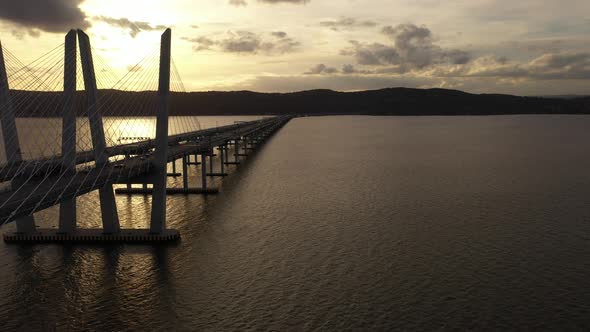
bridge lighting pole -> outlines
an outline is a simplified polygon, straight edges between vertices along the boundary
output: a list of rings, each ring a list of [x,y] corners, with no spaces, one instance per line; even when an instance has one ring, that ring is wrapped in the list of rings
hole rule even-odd
[[[77,58],[76,31],[71,29],[65,38],[64,67],[64,92],[62,116],[62,171],[71,174],[75,174],[76,158],[76,114],[74,106],[75,105],[76,81],[76,66]],[[59,228],[59,233],[70,233],[75,231],[76,227],[76,196],[62,199],[60,203]]]
[[[155,171],[153,189],[152,196],[153,194],[151,217],[150,228],[150,232],[158,234],[166,229],[166,193],[167,171],[168,127],[169,104],[170,94],[170,75],[171,53],[171,29],[166,29],[161,38],[159,77],[159,88],[158,93],[160,105],[157,117],[156,132],[156,139],[154,157],[154,165]]]
[[[6,69],[2,45],[0,41],[0,119],[2,131],[3,143],[6,158],[8,163],[18,163],[22,161],[22,156],[14,114],[14,108],[9,90],[9,86]],[[36,231],[35,223],[33,215],[27,215],[16,220],[17,228],[17,232],[22,233],[30,233]],[[10,185],[14,188],[20,187],[23,183],[15,179]]]
[[[78,35],[83,73],[87,102],[87,106],[96,167],[99,170],[108,163],[108,155],[106,151],[106,145],[102,115],[101,114],[97,104],[97,87],[90,42],[88,36],[82,30],[78,30]],[[108,183],[99,190],[99,194],[104,233],[110,234],[119,232],[120,229],[118,216],[112,183]]]

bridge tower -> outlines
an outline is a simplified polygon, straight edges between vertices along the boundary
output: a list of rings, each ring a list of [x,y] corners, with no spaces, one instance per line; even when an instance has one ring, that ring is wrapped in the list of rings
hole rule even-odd
[[[64,66],[64,92],[62,116],[62,169],[69,174],[75,174],[76,158],[76,121],[75,100],[76,88],[77,84],[76,79],[77,57],[77,45],[76,30],[70,30],[65,39]],[[76,197],[63,198],[60,203],[59,222],[59,232],[63,234],[73,233],[76,229]]]
[[[40,159],[23,160],[18,139],[15,117],[19,106],[17,99],[11,100],[3,53],[0,45],[0,123],[3,133],[4,147],[8,158],[7,165],[0,165],[0,181],[12,184],[0,192],[0,224],[17,221],[17,233],[4,234],[4,241],[27,243],[50,242],[142,242],[156,243],[179,240],[179,231],[166,228],[166,194],[211,194],[219,191],[207,185],[207,176],[224,176],[225,166],[230,164],[228,142],[234,142],[236,163],[238,165],[240,153],[239,141],[244,139],[246,151],[250,142],[259,143],[287,122],[292,117],[278,117],[225,126],[214,129],[205,129],[168,136],[171,76],[171,30],[167,29],[161,36],[157,114],[156,123],[156,139],[135,144],[107,147],[102,113],[108,106],[107,100],[98,98],[97,80],[89,37],[82,30],[71,30],[65,37],[63,98],[60,106],[62,119],[61,155],[54,155]],[[114,183],[120,184],[141,183],[145,186],[137,193],[153,195],[150,224],[148,229],[121,229],[113,188]],[[81,66],[86,99],[85,109],[90,127],[92,151],[77,152],[77,117],[76,99],[78,50]],[[76,197],[98,189],[103,229],[83,229],[77,227],[76,214]],[[36,229],[32,214],[58,204],[60,206],[59,229]],[[184,188],[167,188],[167,162],[183,159]],[[202,188],[188,188],[188,171],[189,155],[201,155]],[[218,147],[221,173],[213,173],[214,147]],[[76,165],[88,165],[94,159],[94,166],[78,171]],[[145,187],[147,183],[154,184],[150,191]],[[211,165],[207,174],[207,157]],[[125,159],[118,158],[125,155]]]
[[[3,49],[0,41],[0,118],[4,150],[8,164],[19,164],[22,160],[22,156],[14,113],[14,108],[9,90],[9,86]],[[17,228],[17,232],[22,233],[30,233],[36,230],[33,214],[27,216],[21,217],[16,220]],[[13,179],[11,185],[14,189],[24,184],[17,179]]]
[[[161,37],[158,97],[159,95],[159,108],[157,116],[156,131],[156,135],[155,158],[154,162],[155,172],[153,180],[152,205],[150,228],[151,233],[159,234],[166,229],[166,194],[167,172],[168,124],[170,89],[171,44],[171,30],[167,29]],[[183,160],[184,174],[186,177],[186,156]]]
[[[97,90],[97,86],[91,47],[88,35],[81,30],[77,31],[80,47],[80,54],[87,101],[87,110],[89,119],[93,148],[95,159],[95,164],[98,169],[106,167],[109,157],[106,150],[106,143],[102,115],[98,106]],[[106,183],[99,191],[100,204],[102,217],[103,231],[108,234],[117,233],[120,229],[118,215],[112,183]]]

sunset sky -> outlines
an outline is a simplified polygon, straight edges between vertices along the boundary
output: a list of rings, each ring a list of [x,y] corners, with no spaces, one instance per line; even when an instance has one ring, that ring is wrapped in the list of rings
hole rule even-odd
[[[346,91],[402,86],[427,88],[434,87],[450,88],[479,93],[487,92],[529,95],[590,94],[590,0],[458,0],[454,1],[424,0],[173,0],[166,1],[126,0],[20,0],[0,2],[0,37],[4,45],[26,64],[63,42],[63,37],[69,28],[83,28],[90,35],[92,44],[117,72],[121,73],[156,47],[165,26],[173,28],[173,57],[187,90],[245,90],[280,92],[324,88]]]

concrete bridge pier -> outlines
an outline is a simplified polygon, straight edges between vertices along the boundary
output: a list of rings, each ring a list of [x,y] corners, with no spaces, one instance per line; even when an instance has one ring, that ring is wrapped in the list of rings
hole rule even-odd
[[[225,161],[225,149],[223,145],[218,146],[218,154],[220,161],[220,172],[218,173],[214,173],[213,157],[211,154],[210,158],[210,165],[209,163],[210,168],[209,173],[206,175],[214,177],[218,176],[219,177],[223,177],[228,175],[225,171],[225,165],[224,167]]]
[[[237,140],[234,140],[234,154],[235,162],[238,163],[239,163],[240,149],[239,139],[235,139]]]
[[[199,165],[202,163],[198,161],[198,154],[194,154],[193,156],[194,160],[194,162],[190,160],[190,155],[189,155],[187,164],[190,165]]]
[[[247,149],[248,143],[248,137],[246,136],[244,136],[242,140],[241,140],[243,144],[243,153],[240,153],[239,150],[239,143],[238,141],[237,150],[237,155],[243,157],[247,157],[248,155]]]
[[[240,164],[239,155],[238,157],[239,150],[239,146],[237,143],[238,139],[233,140],[229,140],[228,145],[226,152],[226,160],[225,164],[228,165],[238,165]],[[229,154],[229,150],[231,145],[235,146],[234,147],[234,151],[233,153],[234,157],[234,161],[230,161]]]
[[[188,155],[184,155],[182,159],[182,169],[183,169],[182,173],[183,179],[183,187],[186,189],[188,189],[189,184],[188,183]]]

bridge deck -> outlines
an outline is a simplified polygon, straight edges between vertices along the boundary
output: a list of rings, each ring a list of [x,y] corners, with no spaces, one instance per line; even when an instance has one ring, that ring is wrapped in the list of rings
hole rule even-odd
[[[267,118],[264,119],[231,125],[223,126],[169,136],[168,141],[170,147],[185,142],[198,142],[208,138],[213,138],[217,141],[221,139],[231,140],[242,135],[249,130],[255,131],[264,126],[274,122],[279,118]],[[54,171],[62,166],[62,156],[55,156],[57,157],[22,161],[0,166],[0,182],[9,180],[17,176],[29,176],[32,174],[43,174]],[[106,151],[109,156],[117,156],[146,154],[155,147],[155,140],[147,140],[145,141],[131,143],[108,147]],[[81,151],[76,154],[76,165],[92,162],[95,160],[94,151]]]
[[[61,158],[56,158],[50,162],[51,166],[44,168],[28,164],[25,168],[33,169],[28,173],[21,170],[19,174],[32,176],[24,185],[16,189],[0,193],[0,222],[5,223],[57,204],[63,199],[78,196],[100,188],[109,183],[127,183],[138,177],[149,175],[153,169],[151,150],[153,146],[153,142],[144,142],[133,147],[143,149],[144,153],[100,166],[99,165],[87,170],[69,174],[60,171],[61,167]],[[203,130],[180,135],[170,136],[166,160],[170,162],[191,154],[211,154],[213,147],[225,144],[231,140],[236,140],[249,135],[266,130],[274,130],[280,127],[290,120],[290,116],[271,118],[234,125]],[[118,146],[110,149],[111,153],[121,154],[129,146]],[[78,158],[89,158],[94,159],[83,153]],[[3,175],[10,174],[10,170],[5,170]],[[40,161],[29,161],[34,164]]]

